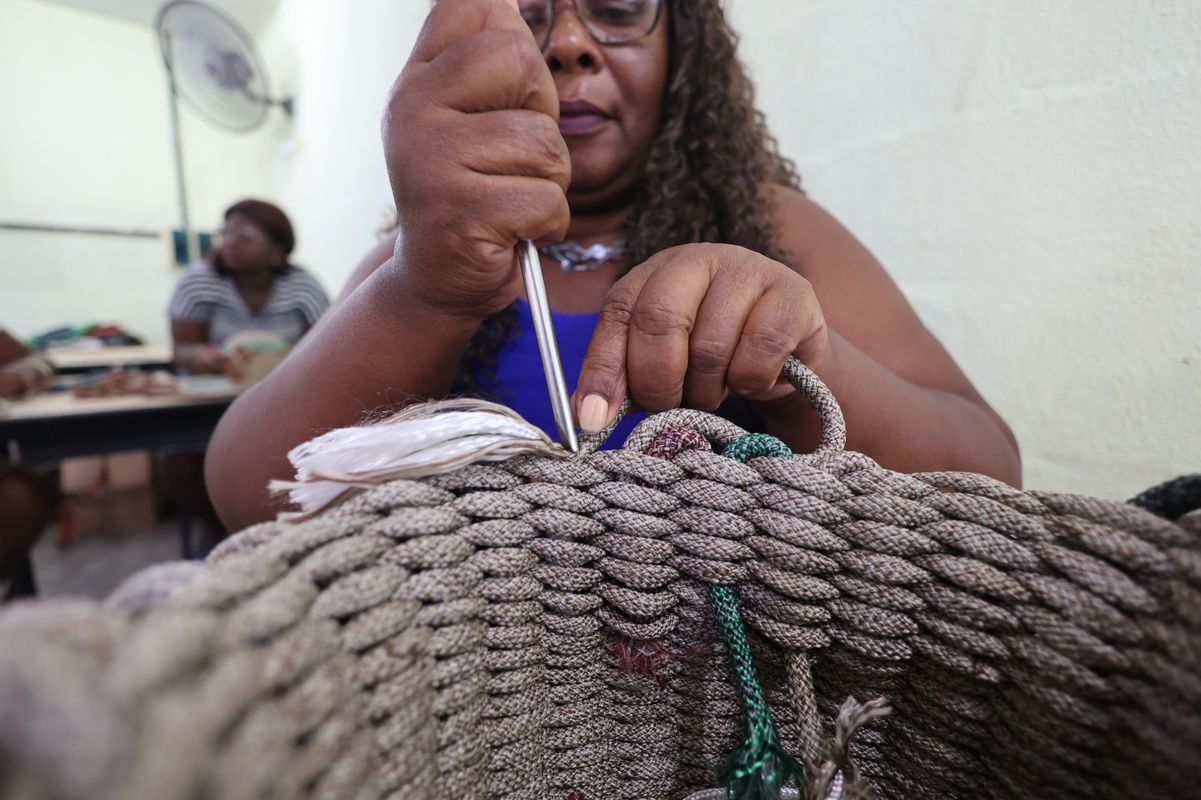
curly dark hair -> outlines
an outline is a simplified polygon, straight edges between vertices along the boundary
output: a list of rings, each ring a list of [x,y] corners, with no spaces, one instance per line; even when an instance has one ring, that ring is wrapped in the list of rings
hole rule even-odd
[[[669,27],[669,73],[659,131],[651,146],[642,181],[637,188],[626,233],[633,265],[664,249],[685,243],[712,242],[735,244],[779,260],[786,258],[779,246],[767,187],[774,184],[801,189],[793,162],[781,156],[762,114],[755,108],[753,86],[736,54],[738,38],[728,23],[720,0],[665,0]],[[498,352],[516,329],[516,312],[511,307],[486,320],[463,355],[455,391],[487,395],[495,376]]]

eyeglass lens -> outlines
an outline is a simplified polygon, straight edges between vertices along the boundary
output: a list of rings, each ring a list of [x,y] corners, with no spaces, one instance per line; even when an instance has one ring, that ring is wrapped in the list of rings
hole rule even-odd
[[[221,228],[218,232],[222,239],[227,240],[236,240],[246,242],[252,242],[262,238],[263,234],[260,230],[250,225],[245,225],[238,227],[232,227],[226,226]]]
[[[620,44],[636,40],[650,34],[657,22],[662,0],[573,0],[576,12],[591,36],[600,44]],[[520,0],[520,8],[523,18],[530,27],[541,47],[545,48],[554,24],[556,0]]]

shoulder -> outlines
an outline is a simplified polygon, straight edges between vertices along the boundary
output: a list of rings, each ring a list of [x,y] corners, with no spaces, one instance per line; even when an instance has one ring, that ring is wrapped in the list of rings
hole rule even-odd
[[[225,287],[229,282],[226,278],[218,274],[211,265],[203,262],[197,262],[187,267],[177,281],[176,285],[177,289],[189,289],[206,288],[217,289]]]
[[[325,298],[326,294],[324,289],[316,277],[306,270],[300,267],[294,267],[278,279],[281,287],[287,289]]]
[[[793,188],[777,185],[769,188],[770,203],[777,232],[777,244],[786,257],[790,266],[809,280],[820,293],[836,296],[849,293],[858,296],[854,304],[861,309],[866,298],[857,295],[862,292],[881,293],[891,296],[900,296],[897,288],[885,269],[865,244],[819,203]]]
[[[214,307],[231,304],[234,290],[230,281],[216,273],[207,263],[197,263],[188,267],[177,281],[169,306],[169,314],[173,319],[185,321],[196,321],[208,318]]]
[[[174,293],[175,301],[202,302],[218,302],[229,295],[232,289],[232,283],[226,278],[220,275],[207,263],[197,263],[188,267],[176,282]]]
[[[795,188],[776,184],[765,189],[777,232],[778,246],[793,259],[793,267],[799,267],[809,260],[809,256],[832,246],[845,246],[851,243],[858,243],[853,236],[838,220],[815,201]]]
[[[831,214],[809,197],[787,187],[772,187],[772,205],[780,248],[787,254],[788,265],[808,280],[820,301],[827,320],[834,329],[876,358],[897,342],[928,335],[894,280],[868,247]]]
[[[300,311],[309,325],[313,325],[329,306],[329,299],[318,280],[310,273],[299,267],[294,267],[285,274],[277,278],[272,300],[273,309],[280,312]]]

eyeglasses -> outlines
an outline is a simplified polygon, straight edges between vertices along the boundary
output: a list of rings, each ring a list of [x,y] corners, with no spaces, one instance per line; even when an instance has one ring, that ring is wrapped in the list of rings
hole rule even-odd
[[[631,42],[649,35],[655,28],[661,14],[663,0],[572,0],[575,12],[592,38],[598,43],[604,45],[617,45]],[[543,50],[547,45],[554,25],[556,0],[520,0],[520,12]]]
[[[234,227],[226,226],[219,229],[218,234],[223,241],[238,241],[249,243],[259,241],[265,238],[265,233],[259,229],[251,225],[244,225],[239,227]]]

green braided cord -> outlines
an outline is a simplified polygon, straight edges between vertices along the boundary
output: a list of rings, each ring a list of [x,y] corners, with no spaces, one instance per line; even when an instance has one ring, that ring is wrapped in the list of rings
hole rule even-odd
[[[721,454],[744,464],[752,458],[767,456],[790,460],[794,459],[794,454],[786,444],[777,438],[767,434],[757,433],[752,433],[743,436],[728,444]]]
[[[743,743],[728,759],[718,778],[727,788],[727,797],[736,800],[780,800],[782,787],[793,785],[798,786],[804,774],[801,766],[785,751],[780,742],[754,666],[736,594],[731,586],[710,585],[710,596],[719,633],[729,654],[741,694],[748,733]],[[789,459],[794,457],[790,449],[780,440],[765,434],[748,434],[727,445],[722,454],[743,463],[754,457],[771,456]]]

